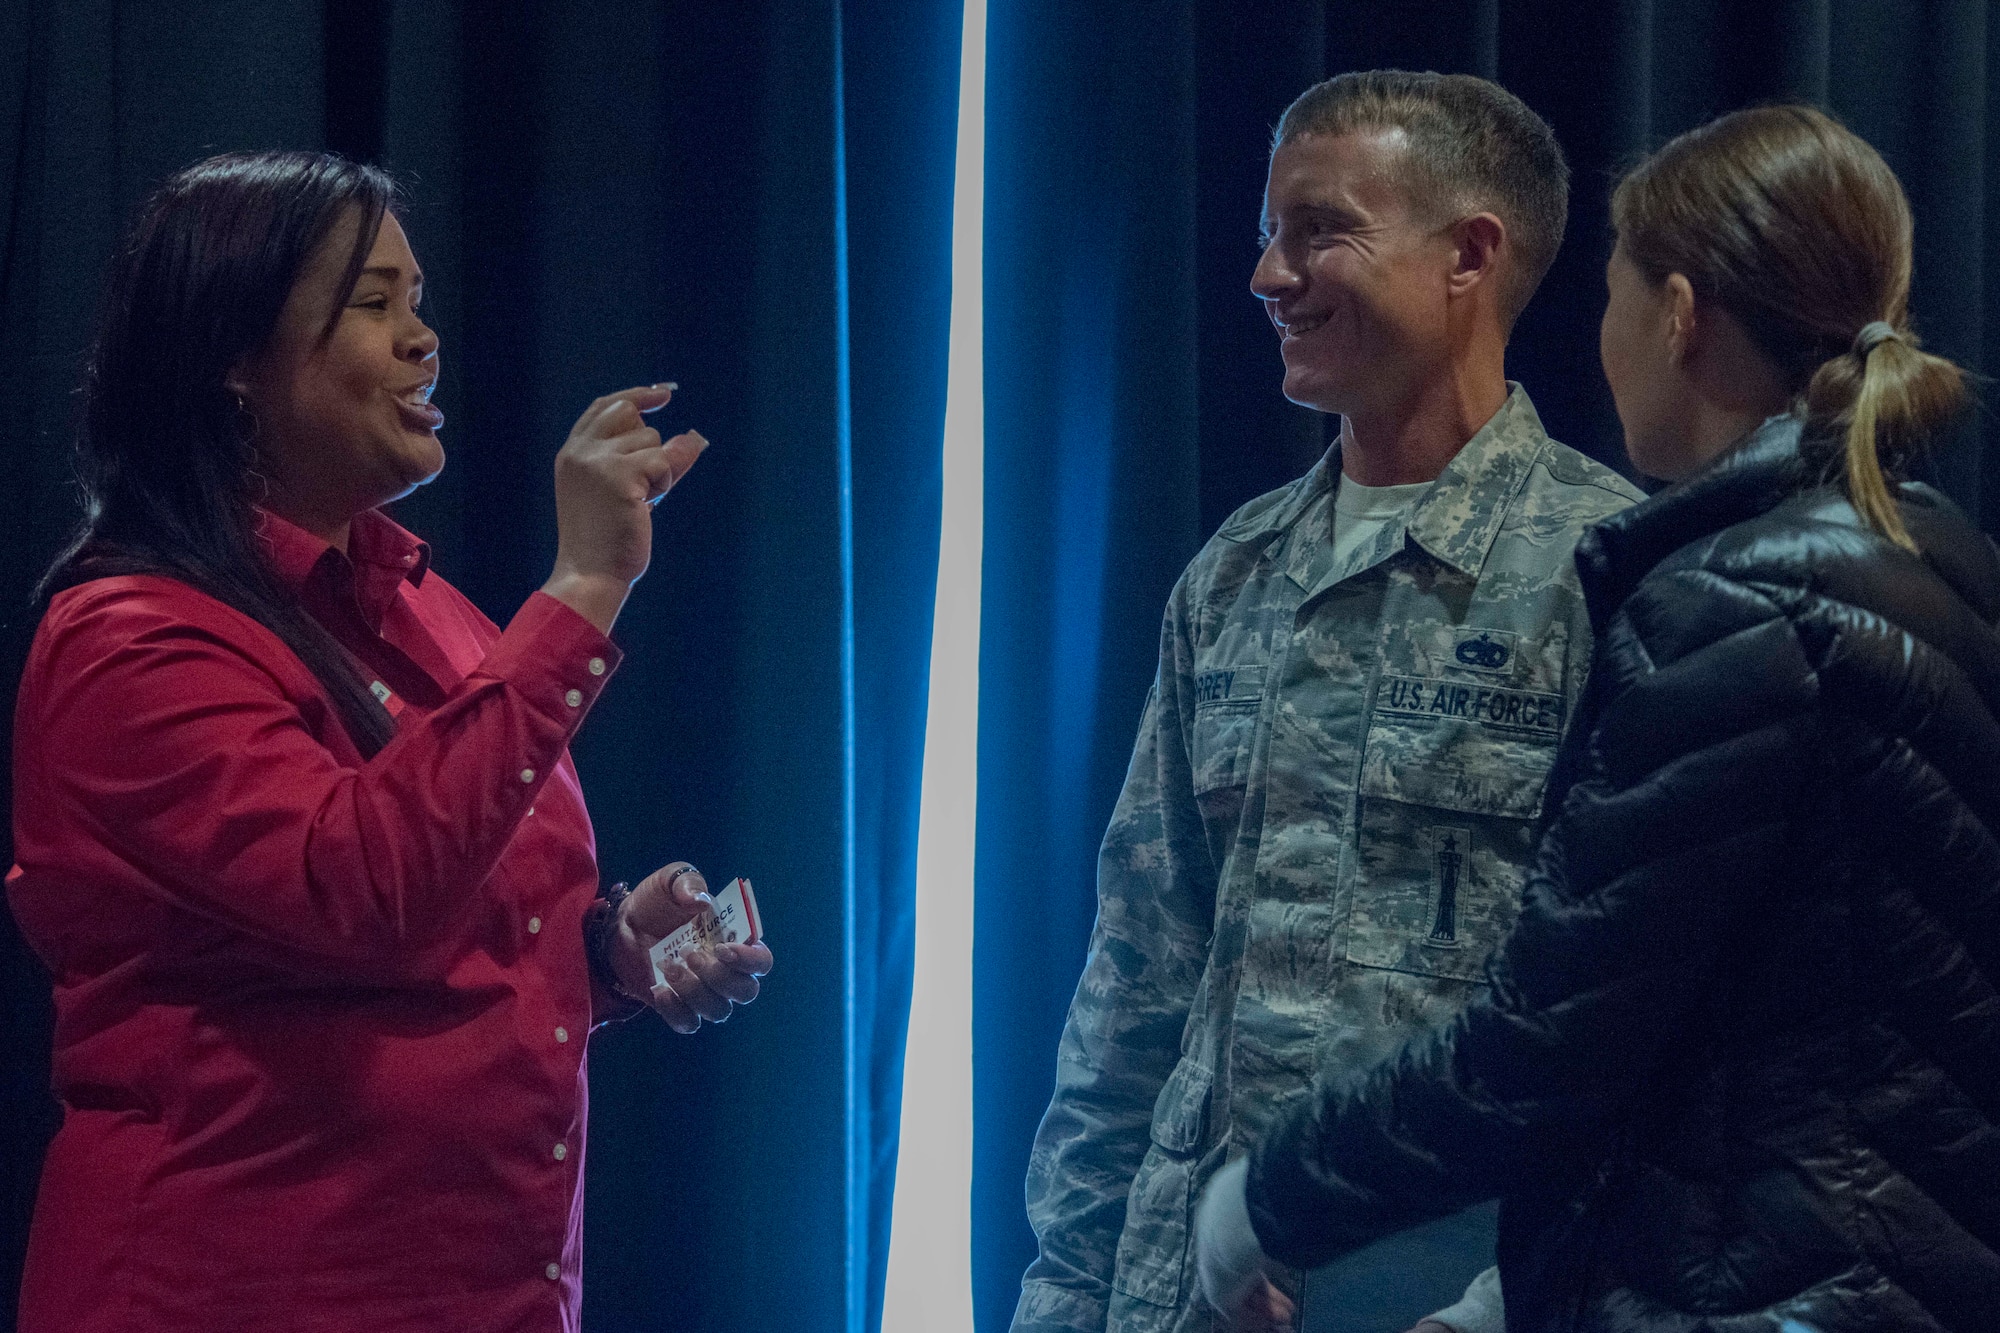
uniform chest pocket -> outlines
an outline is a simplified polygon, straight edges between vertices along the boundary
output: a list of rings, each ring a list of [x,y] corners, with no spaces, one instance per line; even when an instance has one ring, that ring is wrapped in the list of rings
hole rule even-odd
[[[1548,641],[1523,645],[1518,635],[1446,625],[1391,628],[1365,739],[1358,791],[1361,827],[1346,957],[1354,963],[1461,981],[1480,980],[1485,959],[1518,916],[1520,891],[1534,849],[1532,836],[1563,724],[1563,626],[1551,627]]]
[[[1267,668],[1259,663],[1202,671],[1195,677],[1196,707],[1190,749],[1195,794],[1199,796],[1222,789],[1243,786],[1247,783],[1251,746],[1263,698]]]

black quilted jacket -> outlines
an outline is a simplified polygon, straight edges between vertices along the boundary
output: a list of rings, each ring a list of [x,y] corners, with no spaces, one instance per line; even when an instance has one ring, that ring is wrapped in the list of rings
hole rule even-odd
[[[1596,527],[1577,553],[1600,647],[1587,701],[1551,782],[1551,817],[1518,924],[1487,966],[1489,984],[1461,1016],[1369,1071],[1325,1080],[1253,1154],[1248,1199],[1255,1229],[1274,1258],[1310,1267],[1384,1234],[1485,1198],[1502,1197],[1500,1261],[1510,1331],[1607,1330],[1684,1333],[1897,1330],[2000,1331],[2000,643],[2000,554],[1944,500],[1920,485],[1903,488],[1903,510],[1921,559],[1863,529],[1839,492],[1805,483],[1795,421],[1779,418],[1696,477]]]

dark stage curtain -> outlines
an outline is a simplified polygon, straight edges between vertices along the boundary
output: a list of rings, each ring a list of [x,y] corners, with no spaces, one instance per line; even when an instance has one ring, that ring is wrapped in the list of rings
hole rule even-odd
[[[643,1020],[599,1034],[593,1045],[585,1317],[593,1330],[862,1328],[879,1315],[907,1005],[916,815],[938,525],[959,7],[934,0],[744,0],[726,5],[613,3],[489,5],[462,0],[272,0],[182,5],[94,0],[6,0],[0,10],[0,605],[11,677],[29,633],[28,589],[76,516],[66,477],[72,394],[105,260],[133,203],[165,173],[219,149],[326,146],[383,163],[409,186],[407,225],[429,279],[428,312],[440,331],[450,467],[397,515],[433,543],[437,566],[502,623],[545,576],[555,545],[549,462],[578,411],[600,392],[668,377],[683,386],[663,425],[701,428],[715,446],[658,513],[654,565],[617,626],[629,660],[576,744],[607,876],[635,879],[672,856],[756,880],[780,964],[761,1001],[726,1027],[689,1040]],[[34,1179],[56,1113],[47,1093],[48,982],[5,922],[0,1301],[9,1321]]]
[[[1012,0],[992,8],[989,56],[987,504],[981,713],[976,1015],[975,1285],[980,1329],[1003,1330],[1034,1247],[1021,1202],[1028,1147],[1052,1085],[1055,1047],[1094,913],[1095,850],[1114,801],[1155,661],[1159,614],[1178,571],[1233,508],[1303,472],[1323,449],[1331,422],[1282,401],[1276,340],[1248,290],[1270,133],[1287,102],[1319,77],[1370,66],[1433,69],[1495,76],[1549,120],[1569,152],[1575,179],[1567,244],[1515,335],[1509,373],[1526,384],[1556,438],[1622,464],[1621,437],[1596,363],[1610,180],[1621,161],[1720,112],[1761,101],[1804,98],[1827,106],[1881,150],[1907,186],[1918,223],[1914,315],[1928,344],[1989,375],[2000,362],[2000,283],[1986,280],[2000,237],[1999,80],[1987,77],[1998,30],[1981,0],[1438,0],[1396,6],[1301,0]],[[1990,530],[2000,531],[2000,430],[1983,410],[1935,463],[1937,480]]]

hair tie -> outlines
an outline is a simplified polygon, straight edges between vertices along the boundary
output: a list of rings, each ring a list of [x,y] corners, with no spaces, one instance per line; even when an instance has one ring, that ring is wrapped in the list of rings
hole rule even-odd
[[[1855,337],[1853,349],[1857,356],[1865,361],[1875,348],[1884,342],[1897,339],[1900,335],[1892,325],[1883,321],[1873,321],[1863,326]]]

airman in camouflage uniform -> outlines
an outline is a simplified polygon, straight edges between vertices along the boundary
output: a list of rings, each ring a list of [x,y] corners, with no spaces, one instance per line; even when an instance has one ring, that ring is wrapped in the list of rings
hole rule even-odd
[[[1059,1052],[1057,1091],[1036,1140],[1027,1190],[1043,1253],[1029,1272],[1015,1319],[1016,1330],[1198,1330],[1211,1318],[1195,1301],[1188,1241],[1191,1204],[1232,1143],[1253,1141],[1267,1111],[1326,1067],[1364,1066],[1462,1005],[1486,955],[1515,918],[1546,773],[1589,666],[1589,627],[1570,556],[1581,529],[1639,498],[1621,477],[1547,437],[1525,391],[1515,386],[1502,411],[1467,444],[1406,518],[1340,569],[1328,564],[1331,505],[1341,467],[1337,448],[1301,480],[1239,509],[1195,559],[1174,589],[1162,631],[1159,670],[1099,862],[1099,919]]]
[[[1243,506],[1206,545],[1175,586],[1162,627],[1158,672],[1099,862],[1099,916],[1059,1050],[1056,1092],[1034,1144],[1026,1193],[1041,1252],[1025,1276],[1015,1333],[1192,1333],[1212,1327],[1213,1313],[1198,1299],[1189,1239],[1192,1208],[1207,1177],[1254,1141],[1272,1107],[1326,1070],[1365,1065],[1463,1005],[1489,951],[1515,919],[1548,769],[1589,667],[1590,633],[1571,558],[1581,530],[1641,497],[1623,478],[1548,438],[1525,391],[1510,383],[1505,401],[1406,513],[1344,559],[1335,557],[1332,511],[1343,468],[1338,444],[1305,478]]]

